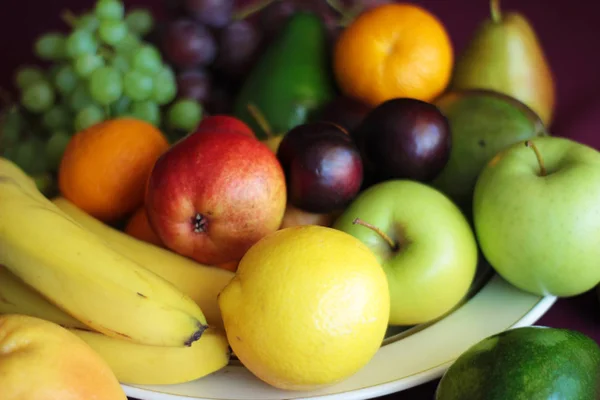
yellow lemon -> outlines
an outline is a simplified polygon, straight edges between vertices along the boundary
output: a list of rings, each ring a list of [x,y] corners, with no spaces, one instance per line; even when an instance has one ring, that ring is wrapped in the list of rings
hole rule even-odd
[[[282,229],[266,236],[249,249],[240,262],[236,275],[220,294],[219,303],[228,340],[233,351],[244,365],[258,378],[275,387],[288,390],[309,390],[341,381],[361,369],[373,356],[381,345],[388,323],[390,304],[386,275],[372,252],[359,240],[344,232],[321,226],[308,225]]]

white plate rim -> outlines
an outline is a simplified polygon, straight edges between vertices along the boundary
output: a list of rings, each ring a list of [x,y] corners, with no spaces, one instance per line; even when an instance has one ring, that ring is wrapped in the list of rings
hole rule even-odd
[[[463,351],[489,335],[509,329],[532,325],[547,312],[558,299],[554,296],[538,296],[519,290],[495,273],[488,282],[468,301],[446,317],[425,328],[405,338],[382,346],[371,362],[355,375],[336,385],[313,392],[288,392],[269,387],[250,374],[245,368],[237,366],[226,367],[222,370],[193,382],[180,385],[151,386],[147,385],[122,385],[127,396],[141,400],[296,400],[363,400],[398,392],[439,378]],[[379,368],[384,364],[389,366],[392,359],[402,358],[403,354],[418,354],[418,349],[427,348],[433,338],[441,338],[440,333],[444,333],[448,339],[448,332],[459,332],[459,335],[450,335],[449,349],[443,357],[431,356],[430,365],[407,374],[365,386],[360,385],[361,376],[372,374],[375,368]],[[223,392],[223,384],[224,374],[233,372],[227,385],[232,389],[232,395],[196,394],[190,395],[189,391],[201,386],[208,392]],[[236,384],[249,387],[241,392],[233,393]],[[460,330],[460,323],[464,328],[464,321],[469,321],[469,330]],[[233,380],[236,375],[242,378],[238,381]],[[433,363],[434,358],[444,361]],[[476,317],[484,319],[470,321]]]

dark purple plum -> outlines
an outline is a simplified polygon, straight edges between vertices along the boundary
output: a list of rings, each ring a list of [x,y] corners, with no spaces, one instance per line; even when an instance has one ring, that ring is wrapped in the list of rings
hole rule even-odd
[[[377,181],[392,179],[409,179],[424,182],[428,182],[434,179],[441,171],[448,161],[452,142],[450,126],[446,118],[435,105],[415,99],[407,98],[398,98],[384,102],[369,112],[357,129],[351,133],[359,148],[369,177]]]
[[[195,19],[204,25],[211,28],[221,28],[227,25],[231,21],[234,8],[234,0],[182,0],[184,9]]]
[[[179,19],[171,22],[165,27],[162,34],[160,47],[167,60],[172,64],[179,69],[186,69],[209,65],[214,61],[217,51],[217,47],[215,39],[212,33],[203,25],[195,21],[187,19]]]
[[[178,73],[176,80],[178,97],[183,98],[188,98],[196,100],[198,102],[203,104],[207,102],[210,96],[212,87],[211,78],[210,74],[205,70],[201,68],[188,70]]]
[[[316,213],[327,213],[344,208],[358,193],[362,185],[363,173],[363,166],[359,151],[351,137],[336,125],[328,122],[313,122],[297,126],[288,132],[281,141],[277,152],[277,156],[285,173],[288,192],[288,201],[294,206],[305,211]]]
[[[340,126],[349,132],[355,130],[371,109],[371,108],[361,102],[350,97],[341,95],[326,104],[318,114],[318,120],[332,122]]]
[[[239,79],[248,73],[260,53],[262,40],[262,34],[255,24],[247,20],[238,20],[229,24],[217,34],[218,53],[213,67],[220,73],[231,79]]]

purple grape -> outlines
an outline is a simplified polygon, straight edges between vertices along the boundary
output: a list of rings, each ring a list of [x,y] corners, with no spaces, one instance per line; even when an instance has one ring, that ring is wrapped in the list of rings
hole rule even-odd
[[[183,0],[183,6],[190,16],[205,25],[212,28],[221,28],[227,25],[231,20],[234,7],[234,0]]]
[[[195,69],[193,70],[187,70],[178,74],[176,79],[177,83],[178,97],[193,99],[202,104],[206,103],[209,98],[211,91],[211,76],[205,69]]]
[[[259,11],[258,19],[266,37],[269,37],[280,31],[291,15],[298,11],[297,3],[292,0],[281,0],[279,1],[274,1]]]
[[[208,65],[214,61],[217,51],[217,47],[215,39],[211,32],[203,25],[194,21],[184,19],[180,19],[172,22],[167,26],[163,34],[161,42],[161,48],[166,58],[175,66],[182,69],[198,67]]]
[[[231,23],[224,28],[218,35],[218,45],[219,51],[214,66],[216,70],[222,73],[229,78],[236,79],[242,78],[249,70],[259,55],[261,48],[262,37],[261,33],[254,24],[246,20],[239,20]]]

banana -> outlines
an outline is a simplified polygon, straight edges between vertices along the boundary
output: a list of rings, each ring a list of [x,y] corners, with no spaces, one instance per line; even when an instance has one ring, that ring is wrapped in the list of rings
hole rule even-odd
[[[111,337],[122,338],[142,344],[165,346],[189,346],[200,337],[207,326],[206,319],[200,307],[196,303],[170,283],[107,245],[103,239],[85,229],[48,200],[34,186],[30,178],[10,161],[0,157],[0,263],[19,278],[63,310],[92,329]]]
[[[218,293],[233,279],[234,273],[217,267],[203,265],[173,252],[135,238],[108,225],[86,213],[64,197],[59,196],[51,200],[55,205],[85,228],[103,238],[111,247],[160,276],[169,281],[195,301],[202,309],[210,326],[223,329],[223,324],[217,301]]]
[[[138,384],[173,384],[182,383],[197,379],[223,368],[229,363],[230,353],[226,336],[219,330],[210,327],[203,333],[201,338],[189,347],[171,347],[142,345],[118,338],[112,338],[97,332],[92,332],[84,325],[51,303],[16,277],[5,268],[0,265],[0,314],[22,314],[37,317],[63,326],[82,339],[106,361],[121,383]]]
[[[198,379],[223,368],[228,364],[230,357],[228,342],[222,331],[212,328],[208,328],[199,340],[195,342],[189,347],[166,347],[142,345],[119,339],[112,338],[96,332],[85,331],[77,329],[68,329],[84,341],[104,359],[120,382],[127,384],[147,384],[152,385],[175,384],[183,383]]]
[[[13,274],[4,267],[0,265],[0,314],[22,314],[40,318],[53,322],[66,328],[90,329],[85,325],[49,302],[37,292],[20,280]]]

